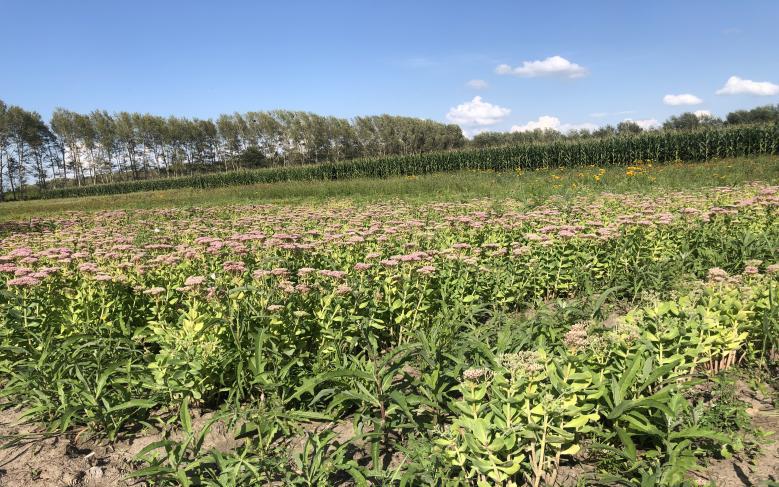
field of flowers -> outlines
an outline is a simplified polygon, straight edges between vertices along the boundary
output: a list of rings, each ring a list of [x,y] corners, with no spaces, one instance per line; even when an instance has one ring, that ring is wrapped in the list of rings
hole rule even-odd
[[[770,383],[775,377],[779,341],[779,186],[753,184],[674,193],[614,194],[551,200],[537,207],[514,200],[473,200],[465,203],[274,205],[112,211],[36,219],[0,226],[0,399],[54,434],[89,435],[109,443],[156,428],[162,437],[139,452],[126,475],[159,485],[589,485],[684,485],[708,478],[697,473],[709,460],[748,455],[759,447],[734,400],[720,402],[725,376],[738,367]],[[235,439],[231,449],[205,448],[204,439],[216,424]],[[193,417],[212,418],[193,427]]]

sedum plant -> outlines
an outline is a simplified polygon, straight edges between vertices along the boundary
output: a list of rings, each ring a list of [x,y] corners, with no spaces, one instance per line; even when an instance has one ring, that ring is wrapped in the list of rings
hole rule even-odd
[[[578,442],[582,433],[589,431],[588,423],[600,417],[584,401],[585,391],[591,384],[588,374],[574,371],[570,366],[559,367],[542,352],[519,352],[502,354],[493,368],[470,368],[463,372],[463,380],[460,386],[462,397],[452,405],[456,415],[451,425],[436,442],[455,466],[459,467],[465,476],[474,480],[477,485],[521,485],[525,482],[534,486],[554,484],[561,458],[575,454],[582,448]]]

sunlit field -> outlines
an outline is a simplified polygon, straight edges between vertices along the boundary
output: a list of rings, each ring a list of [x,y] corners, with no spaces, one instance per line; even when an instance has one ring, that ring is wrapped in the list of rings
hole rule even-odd
[[[776,477],[775,446],[766,438],[776,430],[776,364],[779,348],[779,159],[769,156],[661,166],[645,160],[626,167],[588,167],[520,172],[470,172],[392,179],[243,186],[205,190],[185,189],[90,198],[13,202],[0,205],[0,397],[19,428],[2,428],[4,471],[13,481],[61,482],[100,471],[102,485],[344,485],[734,485],[735,465],[753,465],[747,476],[758,485]],[[30,445],[40,445],[55,467],[39,466]]]
[[[303,203],[314,204],[334,200],[370,203],[398,199],[414,202],[439,201],[463,201],[480,197],[517,199],[528,205],[538,204],[553,196],[565,197],[597,194],[603,192],[646,192],[734,185],[751,181],[779,182],[779,156],[755,156],[696,163],[654,164],[647,160],[632,166],[603,167],[589,166],[574,168],[542,169],[531,171],[472,171],[381,179],[369,178],[339,181],[309,181],[233,186],[200,190],[191,188],[118,195],[11,202],[0,205],[0,221],[55,215],[70,211],[88,211],[117,208],[136,209],[150,208],[265,203],[290,204]]]
[[[779,0],[645,2],[628,7],[617,2],[251,2],[133,2],[2,2],[0,101],[0,487],[779,487],[779,60],[776,47]]]

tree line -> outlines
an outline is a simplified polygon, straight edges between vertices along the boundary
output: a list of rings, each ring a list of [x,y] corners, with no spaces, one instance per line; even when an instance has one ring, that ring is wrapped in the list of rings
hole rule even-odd
[[[707,114],[688,112],[669,117],[660,127],[648,129],[643,128],[633,121],[627,120],[615,125],[606,125],[593,130],[583,129],[570,131],[564,134],[552,129],[538,129],[522,132],[484,132],[477,135],[469,143],[477,147],[489,147],[501,145],[511,145],[528,143],[549,142],[566,139],[570,140],[630,135],[639,134],[648,130],[681,130],[686,131],[710,128],[715,128],[730,125],[779,123],[779,104],[758,107],[748,110],[738,110],[730,113],[723,119]]]
[[[575,130],[565,134],[552,130],[538,130],[518,133],[490,132],[479,134],[470,141],[465,139],[459,126],[414,118],[385,115],[357,117],[350,120],[306,112],[281,110],[226,114],[214,120],[122,112],[112,114],[102,109],[85,114],[59,108],[54,111],[48,123],[36,112],[7,105],[0,99],[0,201],[10,193],[14,199],[22,199],[34,186],[38,191],[75,186],[80,186],[274,166],[283,167],[362,158],[412,155],[472,146],[477,148],[561,140],[572,140],[641,133],[644,129],[634,122],[625,121],[615,126],[608,125],[593,131]],[[711,116],[687,113],[669,118],[660,130],[688,130],[726,125],[779,122],[779,105],[732,112],[723,120]]]
[[[462,148],[466,141],[459,126],[408,117],[384,115],[357,117],[351,120],[305,112],[280,110],[221,115],[215,120],[121,112],[112,114],[102,110],[83,114],[59,108],[54,111],[47,125],[39,114],[16,106],[9,106],[0,101],[0,200],[10,192],[15,199],[22,198],[25,187],[34,184],[39,190],[164,177],[177,177],[201,173],[264,167],[312,164],[357,158],[412,154]]]
[[[402,156],[396,155],[345,160],[336,162],[271,168],[248,171],[226,171],[175,178],[161,178],[118,182],[110,184],[75,186],[47,191],[31,197],[53,198],[107,195],[181,188],[210,188],[295,181],[325,181],[422,175],[440,172],[471,170],[505,171],[591,165],[628,165],[640,160],[650,160],[660,163],[675,161],[694,162],[720,158],[767,154],[779,154],[779,124],[749,124],[691,130],[653,130],[634,135],[583,139],[562,139],[549,142],[507,145],[496,147],[438,151]]]

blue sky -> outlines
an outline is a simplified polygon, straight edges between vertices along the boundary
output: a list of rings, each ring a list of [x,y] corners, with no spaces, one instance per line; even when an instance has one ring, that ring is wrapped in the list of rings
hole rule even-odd
[[[322,2],[32,1],[0,0],[4,19],[0,45],[0,99],[48,115],[57,106],[85,112],[98,108],[206,118],[229,112],[283,108],[347,117],[388,113],[459,122],[470,134],[480,131],[556,125],[560,128],[616,123],[626,118],[659,121],[683,111],[705,110],[721,116],[734,109],[779,102],[778,0],[737,1],[462,2],[456,1]],[[694,105],[667,105],[665,95],[692,95],[702,101]],[[733,75],[733,79],[726,94],[716,94]],[[697,101],[686,96],[669,101]]]

